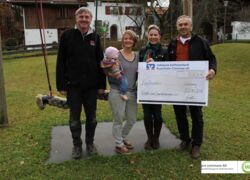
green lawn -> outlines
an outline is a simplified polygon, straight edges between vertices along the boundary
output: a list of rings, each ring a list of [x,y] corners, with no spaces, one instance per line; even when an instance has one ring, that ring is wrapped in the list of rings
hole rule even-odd
[[[210,82],[209,93],[209,104],[208,108],[204,108],[205,130],[204,135],[204,143],[202,147],[202,156],[200,160],[195,160],[191,159],[188,153],[178,153],[174,150],[162,150],[151,152],[143,152],[125,156],[118,155],[111,157],[107,157],[99,156],[90,158],[86,160],[73,161],[69,161],[62,164],[47,164],[45,163],[49,156],[50,146],[50,135],[52,127],[58,125],[67,124],[68,119],[68,115],[67,111],[51,107],[47,107],[43,112],[36,107],[35,100],[36,93],[48,93],[43,59],[40,57],[11,60],[4,60],[4,69],[9,120],[10,127],[0,129],[0,179],[250,179],[250,175],[205,175],[200,173],[200,166],[201,160],[250,160],[250,125],[249,127],[250,116],[250,44],[223,44],[214,46],[213,49],[218,61],[218,73],[216,78]],[[111,113],[107,102],[100,101],[98,105],[97,118],[99,122],[107,121],[111,121]],[[164,106],[164,120],[172,132],[178,135],[175,120],[171,106]],[[55,93],[55,62],[56,56],[50,56],[49,61],[50,73],[54,90]],[[142,113],[140,105],[139,108],[138,120],[142,119]]]

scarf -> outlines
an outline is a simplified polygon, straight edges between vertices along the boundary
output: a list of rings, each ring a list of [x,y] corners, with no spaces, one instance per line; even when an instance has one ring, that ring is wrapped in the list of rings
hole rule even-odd
[[[156,52],[161,48],[161,44],[159,43],[158,43],[154,45],[153,45],[149,42],[147,42],[146,47],[146,52],[144,56],[143,60],[145,63],[147,59],[152,58],[154,59],[156,56]]]

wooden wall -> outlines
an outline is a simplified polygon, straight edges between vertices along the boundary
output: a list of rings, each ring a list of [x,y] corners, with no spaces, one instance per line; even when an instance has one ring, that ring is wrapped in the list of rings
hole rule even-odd
[[[75,23],[75,18],[74,16],[75,10],[78,8],[74,7],[61,7],[57,6],[59,7],[44,7],[43,10],[44,18],[45,28],[52,28],[61,29],[74,27]],[[26,29],[32,29],[39,28],[38,22],[37,11],[35,7],[26,7],[24,8],[25,14],[25,25]]]

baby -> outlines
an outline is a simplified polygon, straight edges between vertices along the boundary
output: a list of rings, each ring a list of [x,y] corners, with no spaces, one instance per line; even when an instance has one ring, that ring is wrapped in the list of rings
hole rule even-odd
[[[111,46],[105,49],[105,57],[101,62],[101,66],[104,70],[105,74],[109,77],[109,82],[112,83],[117,84],[119,87],[120,94],[122,99],[125,101],[129,100],[128,99],[127,93],[128,89],[128,83],[127,79],[124,74],[123,74],[121,65],[118,58],[119,54],[119,50],[116,48]]]

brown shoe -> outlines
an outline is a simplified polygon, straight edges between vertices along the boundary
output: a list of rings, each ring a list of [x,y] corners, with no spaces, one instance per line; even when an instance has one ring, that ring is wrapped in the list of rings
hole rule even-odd
[[[123,142],[127,149],[133,149],[135,147],[126,139],[124,139]]]
[[[198,146],[193,146],[192,149],[191,154],[194,159],[196,159],[200,157],[200,147]]]
[[[128,150],[126,147],[127,146],[120,146],[122,147],[116,146],[115,149],[116,152],[120,154],[130,154],[129,148]]]
[[[176,148],[177,151],[182,151],[189,150],[190,146],[190,142],[182,141]]]

